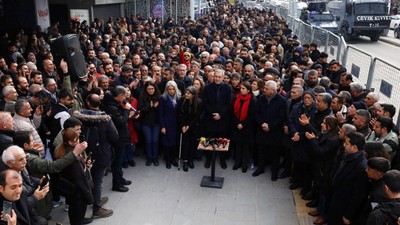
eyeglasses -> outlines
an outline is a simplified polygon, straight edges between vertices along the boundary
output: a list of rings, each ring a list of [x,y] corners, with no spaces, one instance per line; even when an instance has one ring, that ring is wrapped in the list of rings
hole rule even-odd
[[[200,58],[202,58],[203,59],[208,57],[204,56]]]
[[[183,55],[186,57],[190,57],[190,55]]]

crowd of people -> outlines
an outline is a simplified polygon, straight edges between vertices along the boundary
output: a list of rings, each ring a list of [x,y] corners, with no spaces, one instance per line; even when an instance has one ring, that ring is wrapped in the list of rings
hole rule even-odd
[[[199,138],[226,138],[230,140],[229,151],[218,153],[221,168],[226,170],[230,157],[234,162],[233,169],[246,173],[249,168],[257,167],[251,175],[255,177],[264,173],[266,166],[270,164],[272,181],[290,177],[290,190],[301,188],[302,199],[309,200],[307,206],[315,209],[308,214],[318,217],[313,224],[393,224],[400,215],[400,177],[399,130],[393,122],[396,109],[393,105],[379,101],[379,93],[367,91],[362,84],[354,82],[352,76],[338,61],[330,60],[328,54],[319,51],[316,43],[301,43],[285,22],[284,18],[269,10],[250,9],[222,4],[196,19],[184,18],[179,21],[134,16],[103,21],[96,18],[92,23],[71,21],[70,32],[78,36],[87,67],[87,75],[79,78],[70,74],[68,62],[53,55],[50,40],[61,36],[56,22],[45,33],[38,29],[3,34],[1,41],[0,68],[0,149],[2,156],[0,164],[0,196],[2,201],[17,202],[12,206],[17,216],[6,214],[9,220],[18,224],[47,224],[51,217],[51,208],[60,206],[65,196],[70,223],[74,225],[90,223],[92,219],[110,217],[114,211],[103,207],[109,198],[102,195],[103,177],[112,170],[112,191],[128,192],[132,181],[125,179],[123,169],[136,166],[134,159],[142,149],[146,166],[159,166],[161,157],[167,169],[180,166],[176,160],[181,158],[183,171],[188,172],[205,157],[204,168],[211,166],[211,153],[197,151]],[[93,204],[93,218],[85,218],[86,207]]]

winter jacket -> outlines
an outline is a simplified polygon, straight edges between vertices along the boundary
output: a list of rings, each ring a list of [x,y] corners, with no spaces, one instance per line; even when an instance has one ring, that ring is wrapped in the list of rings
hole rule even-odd
[[[112,96],[111,94],[106,94],[103,101],[104,101],[104,109],[107,114],[111,116],[113,122],[118,131],[119,136],[117,144],[120,146],[130,145],[130,137],[128,125],[129,111],[129,110],[124,109],[121,104],[116,101]]]
[[[400,215],[400,199],[392,199],[392,200],[380,204],[375,208],[373,210],[370,214],[367,221],[367,225],[393,225],[397,224],[397,220]]]
[[[92,154],[92,158],[96,164],[100,164],[106,166],[110,164],[112,155],[111,146],[116,143],[119,139],[119,133],[113,122],[112,118],[104,112],[96,110],[85,109],[80,112],[75,111],[74,116],[80,120],[83,125],[82,134],[85,135],[86,139],[88,143],[88,149]],[[96,129],[90,129],[94,127]]]

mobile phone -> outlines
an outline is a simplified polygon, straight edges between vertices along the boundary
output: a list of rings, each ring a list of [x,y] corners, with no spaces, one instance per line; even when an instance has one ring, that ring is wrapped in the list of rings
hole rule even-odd
[[[49,178],[50,179],[48,174],[47,174],[40,184],[40,189],[44,189],[42,188],[49,182]]]
[[[86,163],[87,162],[92,159],[92,152],[91,152],[87,155],[86,159]]]
[[[7,218],[6,216],[7,214],[11,216],[12,208],[12,202],[11,202],[4,200],[3,203],[3,221],[6,221],[7,223]]]
[[[86,139],[85,135],[82,135],[82,133],[79,137],[79,141],[80,143],[86,141]]]

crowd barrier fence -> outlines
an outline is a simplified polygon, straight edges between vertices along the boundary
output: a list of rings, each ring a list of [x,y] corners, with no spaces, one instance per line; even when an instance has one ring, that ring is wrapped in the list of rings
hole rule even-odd
[[[400,125],[400,117],[398,100],[400,99],[400,67],[390,64],[380,57],[376,57],[372,54],[350,45],[347,45],[346,41],[340,36],[328,31],[305,23],[292,15],[288,14],[288,10],[280,6],[275,6],[267,2],[262,2],[261,5],[266,9],[270,9],[279,16],[283,16],[293,33],[298,36],[298,40],[302,43],[317,43],[318,49],[327,53],[330,60],[334,59],[340,62],[353,76],[355,82],[359,82],[364,85],[366,89],[379,93],[380,102],[392,104],[396,107],[396,113],[393,119],[395,124]]]

